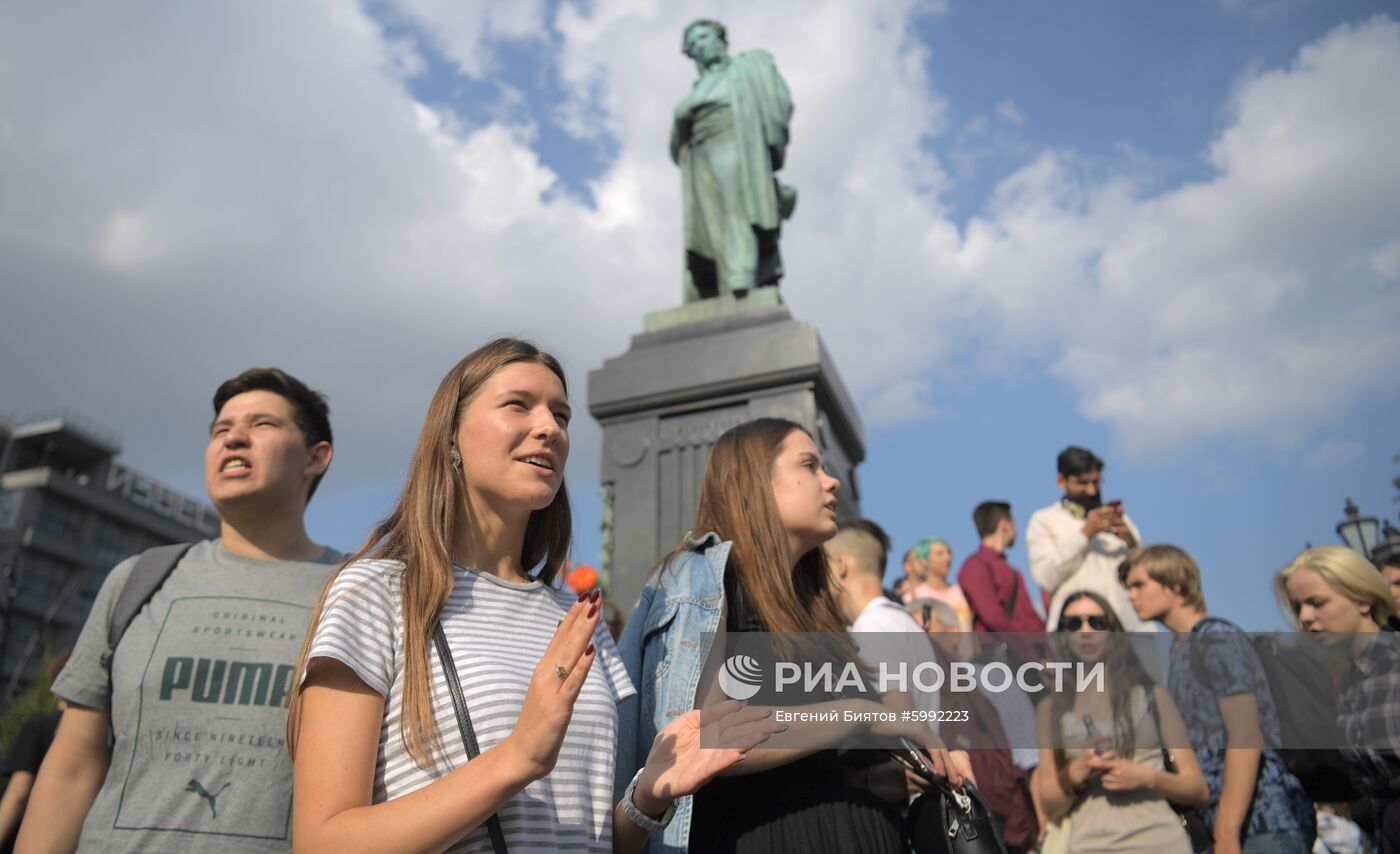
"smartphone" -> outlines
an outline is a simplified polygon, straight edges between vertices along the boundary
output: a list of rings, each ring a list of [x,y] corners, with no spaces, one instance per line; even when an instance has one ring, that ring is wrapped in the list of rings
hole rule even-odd
[[[900,740],[906,758],[916,763],[916,767],[912,769],[931,780],[941,776],[934,767],[923,749],[906,737],[901,736]]]
[[[1106,505],[1112,508],[1115,513],[1120,516],[1123,514],[1123,501],[1120,499],[1119,499],[1106,502]]]

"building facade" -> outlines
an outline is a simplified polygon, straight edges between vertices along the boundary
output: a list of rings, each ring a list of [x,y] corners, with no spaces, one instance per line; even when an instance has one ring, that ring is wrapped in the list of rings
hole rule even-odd
[[[0,707],[8,704],[36,677],[45,654],[73,645],[106,574],[122,559],[156,545],[218,537],[219,518],[213,509],[115,460],[120,444],[99,427],[70,414],[0,424]]]

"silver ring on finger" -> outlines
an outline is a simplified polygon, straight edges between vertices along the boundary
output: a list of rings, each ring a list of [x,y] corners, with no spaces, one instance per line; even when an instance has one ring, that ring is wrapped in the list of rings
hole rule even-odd
[[[569,674],[569,670],[561,665],[554,665],[554,673],[562,680],[566,679]]]

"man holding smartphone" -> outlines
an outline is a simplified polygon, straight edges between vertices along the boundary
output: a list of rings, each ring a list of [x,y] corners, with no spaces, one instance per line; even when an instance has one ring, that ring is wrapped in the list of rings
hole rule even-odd
[[[1027,548],[1032,576],[1038,585],[1052,595],[1046,625],[1056,626],[1064,599],[1076,591],[1087,590],[1101,595],[1112,607],[1127,631],[1155,631],[1155,625],[1139,620],[1117,576],[1118,565],[1141,540],[1140,532],[1124,511],[1121,499],[1104,502],[1101,496],[1103,461],[1088,449],[1070,445],[1057,458],[1057,484],[1063,495],[1056,503],[1036,511],[1029,520],[1026,535]]]

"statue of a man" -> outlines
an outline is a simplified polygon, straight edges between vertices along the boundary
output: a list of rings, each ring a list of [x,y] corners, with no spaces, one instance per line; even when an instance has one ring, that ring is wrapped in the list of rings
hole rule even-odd
[[[686,261],[685,303],[729,293],[742,296],[754,287],[777,284],[783,273],[778,245],[781,220],[789,218],[796,203],[796,190],[777,181],[774,174],[783,164],[793,106],[788,89],[767,51],[751,50],[729,57],[726,30],[719,22],[703,19],[690,23],[683,32],[683,53],[694,60],[700,75],[689,94],[676,106],[669,151],[682,173]]]

